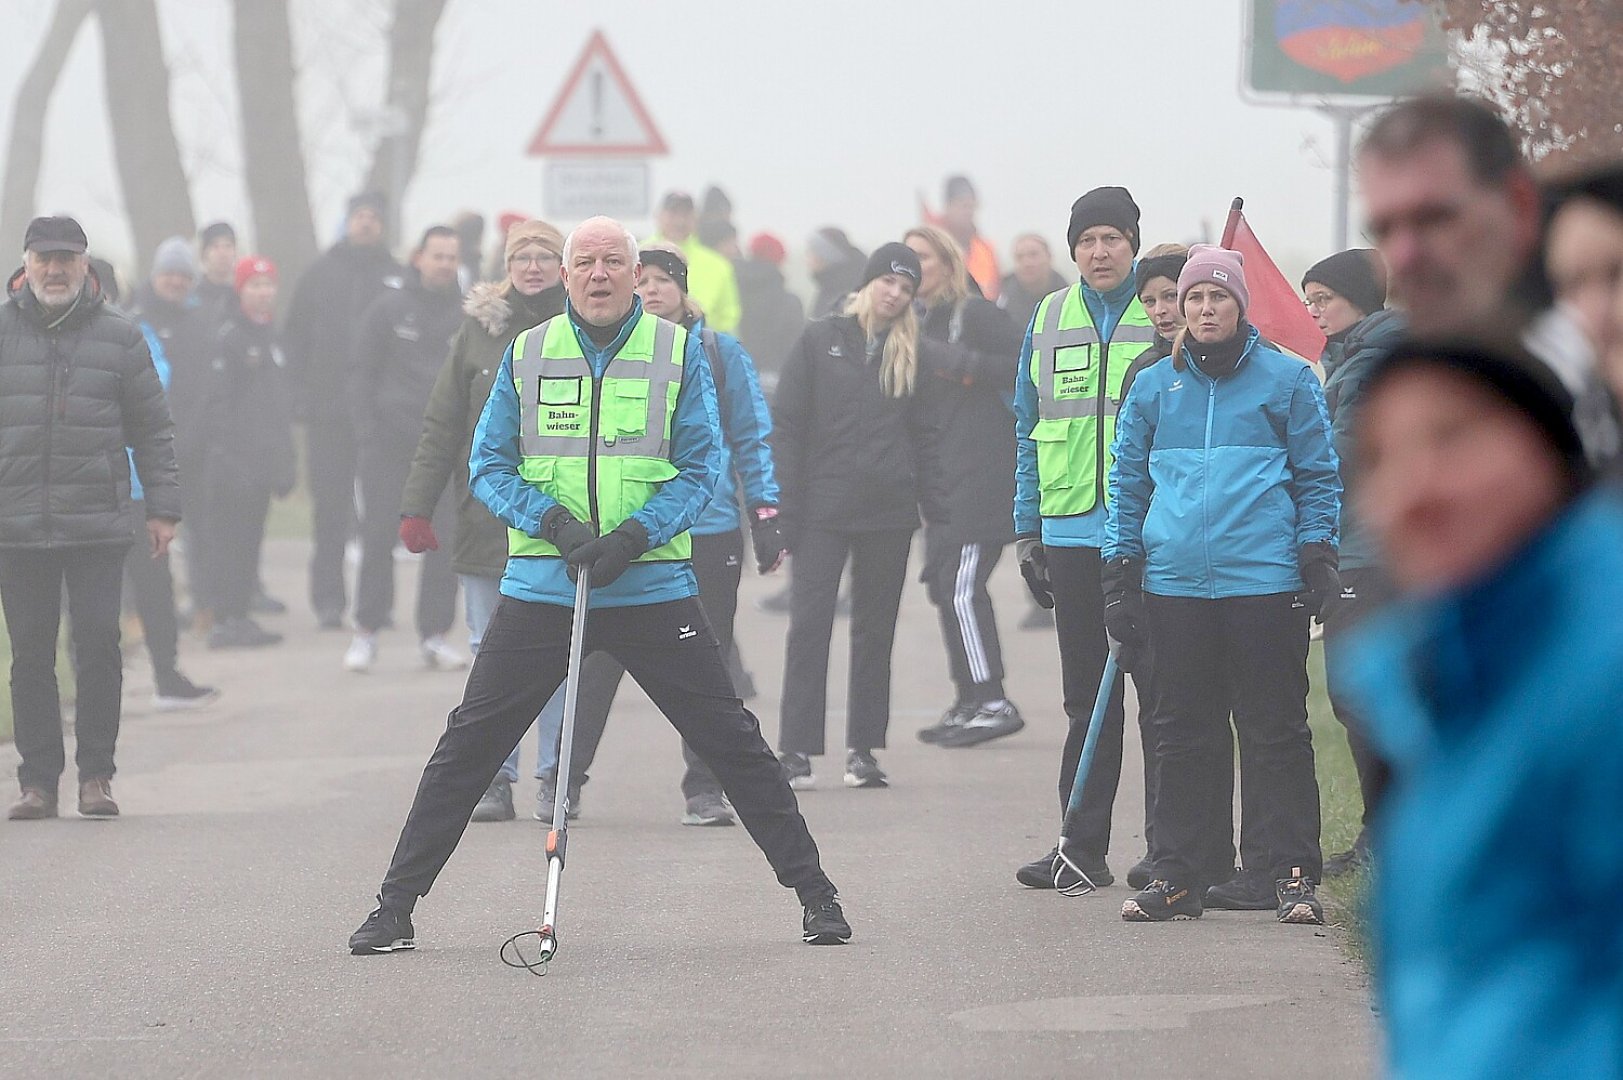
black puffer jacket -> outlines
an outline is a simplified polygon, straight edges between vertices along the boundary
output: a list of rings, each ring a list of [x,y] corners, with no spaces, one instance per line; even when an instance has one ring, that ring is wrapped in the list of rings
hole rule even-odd
[[[8,301],[0,307],[0,548],[48,548],[129,544],[138,528],[130,495],[129,446],[146,489],[146,517],[179,521],[181,514],[179,477],[170,412],[142,332],[132,320],[106,305],[93,272],[73,310],[53,328],[19,271],[8,284]]]
[[[314,262],[299,280],[288,313],[282,345],[286,353],[298,416],[323,427],[348,428],[351,416],[349,405],[350,369],[355,331],[365,310],[389,284],[399,284],[404,271],[384,247],[358,247],[342,240]]]
[[[806,527],[855,532],[918,528],[920,510],[931,525],[947,522],[946,499],[939,470],[938,409],[929,402],[934,380],[924,374],[936,360],[934,343],[922,338],[918,392],[907,398],[889,398],[882,392],[877,365],[867,362],[865,336],[852,315],[812,321],[786,361],[773,401],[773,429],[770,439],[782,499],[781,510],[792,541]]]
[[[950,538],[957,543],[1005,544],[1012,542],[1016,460],[1015,424],[1011,401],[1023,334],[997,305],[972,295],[959,304],[938,304],[922,318],[924,337],[942,346],[924,354],[930,362],[924,371],[934,384],[921,398],[931,409],[939,437],[940,469],[946,488]]]
[[[294,487],[296,466],[285,363],[272,326],[253,322],[237,308],[217,331],[215,347],[204,386],[200,389],[198,427],[199,485],[208,496],[230,489],[263,490],[283,497]]]
[[[365,311],[357,331],[350,369],[349,397],[355,438],[363,456],[377,453],[410,460],[421,430],[423,417],[437,379],[463,321],[462,296],[456,289],[433,291],[423,288],[413,271],[402,286],[385,290]]]

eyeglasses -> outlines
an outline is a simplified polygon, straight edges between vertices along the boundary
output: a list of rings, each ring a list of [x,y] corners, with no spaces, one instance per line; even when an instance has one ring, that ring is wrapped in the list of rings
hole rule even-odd
[[[550,252],[542,252],[535,254],[516,254],[508,260],[509,265],[517,267],[542,267],[548,265],[558,265],[562,259]]]
[[[1322,292],[1308,295],[1305,300],[1305,306],[1310,311],[1322,311],[1333,303],[1338,297],[1332,293]]]

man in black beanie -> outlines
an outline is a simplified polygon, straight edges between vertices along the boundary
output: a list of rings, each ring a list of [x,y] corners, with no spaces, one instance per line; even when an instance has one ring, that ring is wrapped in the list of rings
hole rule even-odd
[[[198,257],[203,275],[194,288],[200,307],[214,325],[219,325],[236,310],[237,302],[234,277],[238,254],[237,238],[233,226],[222,220],[210,223],[201,230],[198,237]]]

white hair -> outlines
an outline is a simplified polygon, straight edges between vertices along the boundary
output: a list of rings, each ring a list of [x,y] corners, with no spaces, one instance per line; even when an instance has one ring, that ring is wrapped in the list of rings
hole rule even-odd
[[[595,229],[604,226],[609,226],[619,234],[624,243],[627,254],[633,264],[640,262],[639,245],[633,233],[622,223],[615,219],[605,216],[596,216],[583,221],[570,232],[564,243],[561,259],[566,273],[577,236],[589,228]]]

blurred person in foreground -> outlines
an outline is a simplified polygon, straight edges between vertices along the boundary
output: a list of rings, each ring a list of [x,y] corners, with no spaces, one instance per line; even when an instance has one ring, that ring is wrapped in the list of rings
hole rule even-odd
[[[1616,898],[1623,890],[1623,726],[1617,721],[1623,687],[1623,505],[1615,488],[1591,490],[1592,472],[1563,382],[1536,360],[1470,343],[1403,344],[1370,375],[1354,427],[1356,498],[1402,599],[1351,633],[1337,670],[1394,774],[1375,828],[1375,979],[1385,1027],[1388,1068],[1396,1078],[1559,1078],[1623,1076],[1623,946],[1617,929]]]
[[[1623,399],[1623,162],[1580,174],[1554,186],[1549,196],[1553,207],[1547,238],[1546,264],[1558,301],[1565,305],[1593,344],[1603,377],[1607,380],[1615,399]]]
[[[8,810],[11,820],[56,818],[60,777],[65,768],[61,703],[56,673],[59,632],[65,588],[76,676],[75,727],[79,814],[89,817],[118,816],[111,788],[121,709],[120,603],[127,547],[142,532],[131,497],[131,458],[144,486],[144,544],[152,559],[166,555],[180,517],[180,491],[172,419],[144,337],[135,322],[105,303],[100,281],[90,265],[86,234],[70,217],[41,217],[28,223],[21,267],[10,279],[0,314],[0,597],[12,653],[10,689],[21,796]]]

